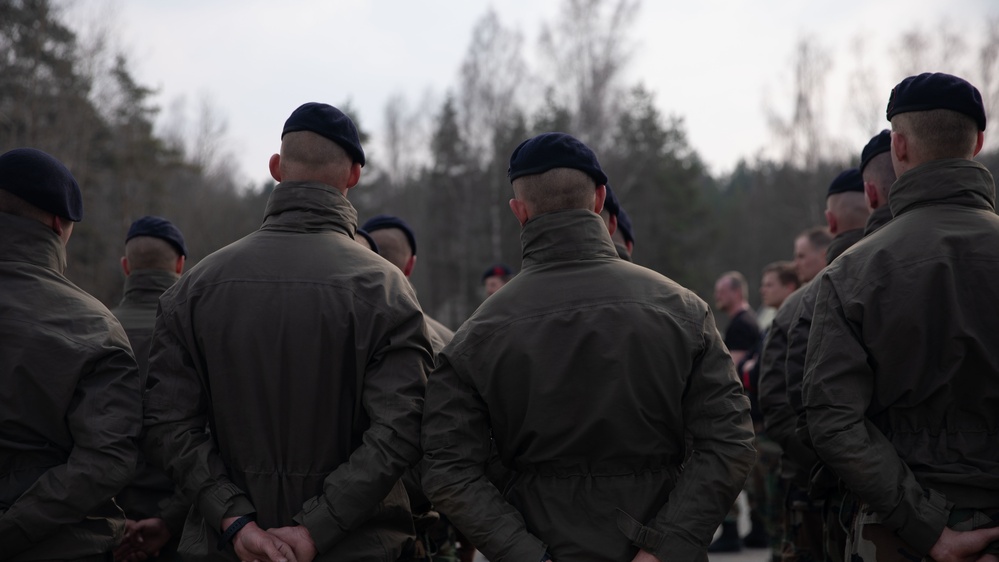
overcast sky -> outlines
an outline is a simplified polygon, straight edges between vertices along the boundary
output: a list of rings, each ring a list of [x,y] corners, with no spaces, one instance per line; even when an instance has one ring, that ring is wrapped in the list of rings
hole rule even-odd
[[[429,93],[439,99],[454,85],[476,21],[492,6],[505,26],[523,31],[527,58],[533,57],[541,22],[554,20],[561,0],[284,0],[130,0],[112,4],[115,31],[139,81],[159,90],[155,102],[166,110],[183,97],[192,117],[199,98],[208,97],[229,126],[224,143],[237,159],[244,181],[258,183],[268,178],[267,159],[278,148],[281,125],[293,109],[305,101],[341,102],[351,100],[364,126],[376,136],[368,150],[375,155],[386,99],[401,91],[415,107]],[[978,47],[987,19],[999,16],[999,2],[992,0],[744,0],[644,1],[633,29],[634,56],[626,73],[626,84],[640,81],[654,92],[662,113],[683,116],[691,143],[714,174],[729,172],[740,158],[750,158],[773,144],[764,109],[766,104],[789,113],[794,45],[804,36],[812,36],[835,57],[827,86],[830,135],[859,150],[875,131],[863,132],[838,111],[848,93],[847,75],[852,57],[850,49],[859,36],[866,38],[868,60],[880,69],[872,86],[884,92],[882,104],[901,77],[892,72],[889,41],[917,25],[929,32],[945,24],[967,36],[971,45]],[[86,10],[85,0],[72,10]]]

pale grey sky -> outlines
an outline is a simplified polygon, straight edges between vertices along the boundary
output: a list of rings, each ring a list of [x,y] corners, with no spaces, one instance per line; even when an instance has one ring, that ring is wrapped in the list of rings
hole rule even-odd
[[[504,25],[523,31],[528,65],[538,68],[532,59],[541,23],[557,15],[561,0],[351,0],[170,0],[131,0],[113,4],[116,31],[140,82],[160,90],[156,98],[165,119],[177,99],[185,99],[192,120],[199,98],[208,97],[229,126],[224,145],[234,154],[245,181],[257,184],[268,178],[267,159],[278,147],[281,126],[291,111],[304,101],[353,102],[361,122],[375,137],[366,149],[377,157],[383,111],[390,95],[403,93],[414,108],[427,98],[438,101],[454,85],[476,21],[492,6]],[[691,143],[714,174],[729,172],[740,158],[750,158],[774,145],[763,108],[767,106],[789,113],[794,45],[801,37],[812,36],[834,56],[826,91],[830,142],[840,150],[857,152],[876,130],[864,131],[842,109],[846,104],[852,45],[863,36],[868,64],[875,69],[872,88],[883,92],[882,106],[892,86],[905,76],[896,76],[889,43],[917,25],[929,33],[946,24],[977,46],[987,19],[999,17],[999,3],[992,0],[747,0],[645,1],[633,29],[634,57],[626,72],[626,83],[642,82],[654,92],[662,113],[683,116]],[[960,73],[964,68],[925,68]],[[431,103],[425,110],[434,113],[440,106]]]

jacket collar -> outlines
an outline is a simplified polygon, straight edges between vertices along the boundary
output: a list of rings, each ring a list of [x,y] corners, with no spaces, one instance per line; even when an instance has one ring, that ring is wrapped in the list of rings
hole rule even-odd
[[[929,205],[954,205],[995,211],[995,186],[991,173],[979,163],[965,159],[942,159],[925,163],[902,174],[893,185],[890,191],[889,202],[894,217],[918,207]]]
[[[317,232],[339,230],[354,238],[357,222],[357,213],[345,196],[335,188],[318,182],[282,182],[276,186],[267,203],[264,220],[261,230],[272,230],[294,232]]]
[[[64,274],[67,264],[65,247],[56,233],[38,221],[0,212],[0,261],[24,262],[53,270],[60,274]]]
[[[859,228],[842,232],[836,235],[830,243],[826,251],[827,257],[827,264],[830,264],[838,257],[862,238],[864,234],[864,230]]]
[[[587,210],[566,210],[542,214],[529,220],[523,227],[521,235],[523,250],[523,268],[548,262],[600,258],[619,258],[604,222],[599,215]]]
[[[890,205],[882,205],[873,211],[869,217],[864,230],[864,236],[867,236],[886,224],[893,218]]]
[[[147,304],[157,302],[160,295],[169,288],[179,279],[178,275],[168,271],[152,269],[133,270],[126,278],[124,289],[124,293],[121,304]]]

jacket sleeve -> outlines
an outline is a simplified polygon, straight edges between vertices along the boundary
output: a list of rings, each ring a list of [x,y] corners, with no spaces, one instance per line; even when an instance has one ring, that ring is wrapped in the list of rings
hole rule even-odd
[[[491,455],[490,425],[486,404],[476,390],[442,354],[439,367],[429,379],[423,422],[422,441],[425,453],[422,465],[424,488],[437,508],[449,518],[488,559],[497,561],[510,560],[534,562],[542,559],[547,547],[541,540],[528,532],[521,514],[509,504],[487,476],[487,468]]]
[[[818,454],[838,475],[854,493],[884,518],[884,523],[924,556],[938,539],[948,519],[949,508],[943,496],[922,488],[885,435],[867,419],[865,414],[871,402],[874,390],[874,376],[858,324],[849,319],[842,299],[828,275],[822,275],[810,333],[804,383],[804,404],[808,418],[808,429]]]
[[[365,370],[362,388],[361,403],[370,420],[369,428],[363,433],[361,445],[324,480],[323,493],[305,502],[295,520],[308,528],[320,554],[326,552],[343,539],[349,531],[370,518],[372,511],[400,479],[407,468],[417,463],[420,457],[420,431],[427,372],[433,360],[430,343],[423,316],[415,304],[385,337],[384,344],[375,354]]]
[[[794,436],[794,417],[787,401],[784,367],[787,353],[787,337],[785,311],[782,307],[772,323],[763,346],[758,387],[758,398],[767,435],[775,441],[786,451],[791,440]]]
[[[208,391],[188,350],[181,319],[177,310],[162,306],[157,318],[150,354],[149,372],[144,397],[144,452],[154,465],[162,466],[178,485],[178,493],[192,499],[207,522],[215,532],[220,532],[222,518],[245,515],[254,512],[253,506],[245,493],[229,480],[225,466],[207,429],[209,401]]]
[[[809,336],[814,310],[818,284],[814,283],[806,286],[802,291],[802,295],[788,325],[787,343],[788,347],[785,369],[785,375],[787,382],[787,398],[795,415],[800,417],[804,412],[802,389]]]
[[[133,477],[138,456],[137,441],[141,425],[141,379],[123,331],[114,323],[106,340],[87,363],[79,379],[65,419],[74,443],[64,464],[53,467],[41,475],[0,517],[0,558],[6,558],[27,549],[64,525],[78,524],[125,486]]]
[[[683,418],[692,443],[692,453],[666,503],[650,524],[651,532],[645,532],[647,542],[634,541],[662,560],[696,560],[702,556],[714,532],[730,509],[743,486],[756,457],[749,401],[735,372],[733,363],[722,342],[710,312],[704,310],[700,337],[702,349],[693,366],[682,401]]]

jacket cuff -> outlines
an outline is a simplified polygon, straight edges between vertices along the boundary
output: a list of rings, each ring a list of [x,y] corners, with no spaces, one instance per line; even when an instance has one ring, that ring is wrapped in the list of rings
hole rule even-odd
[[[898,536],[915,549],[924,558],[936,543],[948,521],[951,506],[943,495],[931,489],[926,489],[923,496],[912,506],[908,504],[904,498],[884,520],[884,524],[895,531]]]
[[[676,533],[670,534],[642,524],[618,508],[617,524],[620,531],[636,546],[652,554],[660,560],[702,560],[705,555],[705,547],[683,539]]]
[[[328,503],[324,497],[318,496],[306,501],[303,505],[303,510],[292,518],[298,523],[306,527],[309,531],[319,553],[326,553],[346,536],[346,530],[342,528],[329,507]]]
[[[243,491],[231,482],[219,482],[200,492],[198,506],[207,523],[216,531],[220,531],[222,520],[227,517],[237,517],[255,512],[255,508]]]

